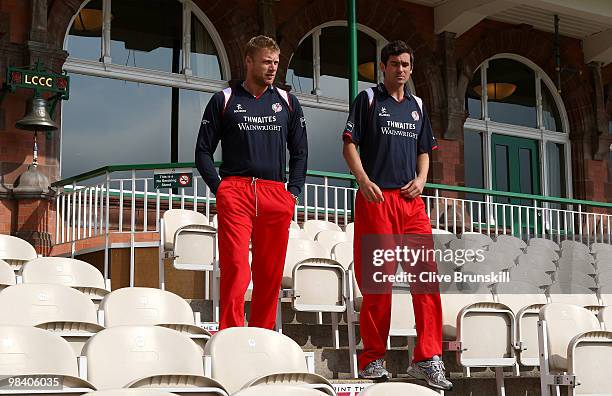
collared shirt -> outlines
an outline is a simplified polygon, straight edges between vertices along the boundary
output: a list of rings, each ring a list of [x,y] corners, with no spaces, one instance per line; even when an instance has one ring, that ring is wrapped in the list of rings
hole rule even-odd
[[[229,90],[218,92],[210,100],[205,110],[200,128],[195,151],[196,165],[206,184],[216,193],[220,180],[214,165],[213,155],[220,140],[222,149],[222,161],[219,172],[221,177],[230,176],[245,176],[285,182],[286,154],[288,148],[290,154],[288,190],[295,195],[299,195],[304,185],[307,166],[307,154],[308,148],[305,121],[300,104],[294,95],[288,94],[283,98],[276,87],[271,86],[258,97],[254,96],[239,84]]]
[[[404,93],[404,98],[399,102],[386,91],[385,85],[381,83],[371,89],[373,93],[371,101],[366,91],[362,91],[355,100],[351,109],[343,135],[344,140],[349,140],[360,147],[360,157],[365,171],[370,179],[381,188],[401,188],[416,177],[416,161],[418,154],[429,153],[437,148],[437,144],[432,131],[431,124],[424,106],[419,106],[420,98],[413,95],[406,89]]]

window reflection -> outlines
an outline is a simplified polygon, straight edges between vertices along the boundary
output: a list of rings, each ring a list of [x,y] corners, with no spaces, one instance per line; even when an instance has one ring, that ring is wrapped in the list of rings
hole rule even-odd
[[[480,86],[481,84],[481,71],[479,68],[475,73],[468,87],[466,94],[466,109],[468,112],[468,117],[475,119],[482,119],[482,107],[481,94],[475,91],[475,87]]]
[[[560,197],[564,197],[567,195],[566,186],[566,179],[565,158],[564,145],[562,144],[552,142],[548,142],[546,147],[548,159],[548,170],[549,192],[549,196]]]
[[[286,76],[286,83],[292,87],[292,92],[297,93],[315,94],[314,90],[313,69],[313,41],[312,34],[304,39],[292,56],[291,61]]]
[[[319,170],[342,173],[348,173],[348,169],[342,155],[342,145],[341,134],[345,125],[348,115],[346,112],[319,109],[304,107],[303,109],[306,120],[309,147],[308,164],[308,168],[312,170]]]
[[[192,15],[191,24],[191,54],[190,59],[193,75],[205,78],[217,80],[221,80],[222,78],[218,52],[210,35],[198,18]]]
[[[111,43],[111,56],[114,63],[142,68],[179,73],[178,64],[182,42],[182,4],[175,0],[158,0],[155,7],[151,6],[147,0],[125,0],[112,2]]]
[[[66,49],[70,57],[92,60],[98,60],[101,56],[101,34],[103,17],[102,12],[102,0],[91,0],[79,13],[75,18],[69,32],[66,43]]]
[[[489,62],[487,73],[488,115],[494,121],[534,128],[537,128],[537,115],[535,85],[535,74],[533,70],[520,62],[509,59],[494,59]],[[478,91],[483,92],[482,87],[474,87]]]
[[[62,103],[62,124],[61,139],[62,149],[61,174],[63,178],[111,164],[126,164],[166,162],[170,161],[170,137],[171,89],[166,87],[72,74],[71,79],[71,99]]]
[[[213,95],[213,93],[202,92],[189,90],[180,90],[179,97],[179,162],[193,162],[196,142],[204,110],[210,99]],[[219,144],[215,156],[215,160],[220,160],[221,145]]]

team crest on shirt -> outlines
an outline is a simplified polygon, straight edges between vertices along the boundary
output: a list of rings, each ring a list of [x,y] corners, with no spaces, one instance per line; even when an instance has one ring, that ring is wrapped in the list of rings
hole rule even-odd
[[[242,113],[246,112],[246,111],[241,104],[237,104],[236,106],[236,110],[235,108],[234,113]]]
[[[280,112],[282,111],[282,107],[280,103],[276,103],[272,104],[272,110],[276,113]]]
[[[417,111],[412,111],[412,113],[411,114],[414,121],[419,121],[420,117]]]
[[[387,111],[386,107],[381,107],[380,111],[378,115],[380,116],[378,117],[389,117],[391,116]]]

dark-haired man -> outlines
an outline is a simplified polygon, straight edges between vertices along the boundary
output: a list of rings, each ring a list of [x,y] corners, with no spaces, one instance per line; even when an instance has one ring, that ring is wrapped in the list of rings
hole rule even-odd
[[[213,96],[205,109],[199,132],[195,153],[197,167],[204,180],[216,197],[218,224],[220,267],[220,329],[244,325],[244,297],[252,276],[253,286],[249,326],[273,329],[275,325],[276,311],[288,240],[289,227],[297,197],[303,188],[307,166],[307,138],[303,113],[296,97],[272,85],[278,68],[280,50],[275,41],[267,36],[258,36],[251,39],[246,45],[246,80]],[[220,167],[220,180],[213,162],[213,154],[220,140],[222,147],[222,163]],[[286,153],[289,149],[289,177],[287,190],[285,184]],[[252,262],[249,268],[249,240],[252,244]]]
[[[343,155],[359,185],[355,207],[354,256],[355,274],[363,295],[360,313],[360,329],[364,347],[359,359],[360,377],[372,379],[388,378],[389,374],[383,365],[390,325],[392,296],[390,284],[380,285],[378,291],[372,288],[373,261],[362,256],[362,247],[371,236],[388,236],[399,235],[431,238],[431,225],[420,196],[426,182],[431,151],[437,148],[429,120],[421,99],[409,92],[406,85],[412,73],[414,59],[413,50],[400,40],[385,45],[381,52],[381,69],[384,73],[384,82],[359,94],[353,104],[343,135]],[[445,369],[441,359],[442,349],[442,317],[440,296],[437,284],[424,286],[411,285],[411,290],[417,333],[417,341],[409,374],[427,381],[430,386],[445,390],[452,389],[452,383],[445,378]],[[423,268],[435,271],[435,262],[426,261]]]

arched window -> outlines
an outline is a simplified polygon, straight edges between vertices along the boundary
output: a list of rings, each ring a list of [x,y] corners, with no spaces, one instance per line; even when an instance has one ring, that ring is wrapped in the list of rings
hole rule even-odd
[[[294,93],[319,96],[323,98],[338,99],[348,101],[348,79],[349,67],[347,57],[348,29],[346,21],[335,21],[323,24],[310,31],[300,42],[299,46],[293,54],[286,75],[286,84],[291,86]],[[379,69],[380,51],[387,42],[381,35],[366,26],[358,25],[357,39],[358,55],[358,90],[362,90],[373,85],[382,80],[382,73]]]
[[[84,4],[73,20],[65,38],[65,48],[70,54],[64,67],[71,75],[71,98],[62,104],[61,159],[61,177],[70,176],[111,164],[160,163],[182,161],[193,162],[195,144],[203,110],[213,93],[226,87],[229,77],[229,63],[219,37],[212,24],[191,0],[157,0],[153,11],[149,0],[129,0],[119,1],[93,0]]]
[[[465,176],[466,186],[522,193],[566,197],[571,196],[571,177],[569,135],[569,124],[562,101],[551,79],[533,62],[514,54],[499,54],[483,62],[475,73],[467,89],[465,100],[468,119],[465,124],[464,146]],[[514,203],[509,200],[500,199],[500,202]]]

